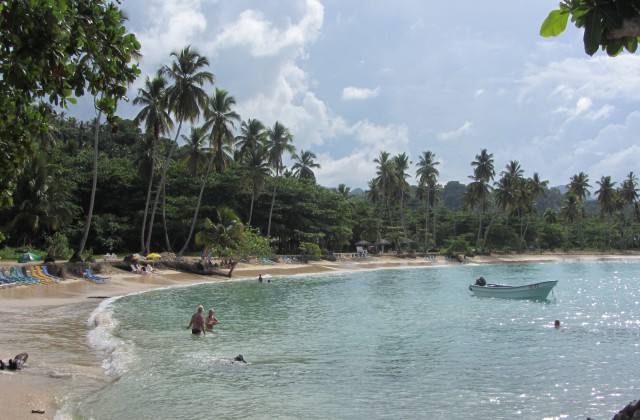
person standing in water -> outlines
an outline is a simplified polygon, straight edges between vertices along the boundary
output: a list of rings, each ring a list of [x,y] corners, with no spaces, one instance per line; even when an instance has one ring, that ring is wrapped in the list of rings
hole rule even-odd
[[[205,321],[206,330],[211,331],[213,330],[213,326],[219,323],[217,319],[214,315],[214,310],[210,309],[206,318]]]
[[[206,335],[205,330],[205,324],[202,315],[204,308],[202,305],[199,305],[196,314],[195,312],[192,316],[189,324],[186,329],[192,329],[192,334],[198,335],[202,332],[203,335]]]

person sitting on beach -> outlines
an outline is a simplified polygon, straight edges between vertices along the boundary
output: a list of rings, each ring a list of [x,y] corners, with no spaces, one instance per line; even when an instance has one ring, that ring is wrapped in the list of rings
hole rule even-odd
[[[190,322],[186,329],[192,329],[192,334],[196,335],[200,335],[201,331],[205,335],[206,335],[205,331],[205,327],[204,320],[202,316],[204,309],[203,305],[199,305],[196,313],[192,315]]]
[[[212,330],[214,325],[218,324],[219,322],[215,316],[214,315],[214,310],[210,309],[207,317],[205,320],[205,325],[207,330],[211,331]]]

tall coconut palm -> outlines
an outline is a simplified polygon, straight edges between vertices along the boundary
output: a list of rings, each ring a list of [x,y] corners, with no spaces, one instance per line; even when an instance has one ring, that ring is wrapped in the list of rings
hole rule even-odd
[[[206,130],[202,127],[191,127],[191,132],[189,136],[181,135],[181,137],[185,143],[184,147],[186,152],[179,162],[186,167],[191,176],[196,176],[205,173],[208,160],[206,155],[211,153],[207,143],[208,137]]]
[[[169,110],[173,113],[178,123],[177,131],[164,164],[158,188],[156,194],[147,232],[146,249],[149,249],[154,219],[160,194],[164,189],[168,167],[176,147],[182,125],[186,120],[194,124],[198,119],[202,109],[206,107],[207,95],[203,88],[204,83],[213,83],[214,79],[213,74],[203,69],[209,65],[208,59],[187,46],[180,51],[172,51],[173,61],[169,67],[165,65],[162,69],[162,74],[172,80],[173,84],[166,88],[167,101]]]
[[[600,181],[595,182],[601,187],[595,192],[597,196],[597,200],[601,207],[601,214],[608,216],[610,216],[614,213],[616,209],[617,199],[617,193],[615,187],[616,183],[611,180],[611,176],[602,176]]]
[[[233,142],[232,130],[234,129],[234,122],[239,121],[240,117],[232,108],[236,103],[235,98],[222,89],[216,88],[215,93],[209,100],[204,113],[206,120],[203,128],[211,131],[209,136],[212,152],[209,159],[199,193],[197,202],[189,233],[183,246],[177,255],[182,255],[187,248],[191,240],[196,223],[206,183],[213,164],[215,162],[216,171],[221,174],[226,167],[227,158],[224,148],[225,145],[230,146]]]
[[[249,119],[241,123],[240,129],[240,133],[236,138],[236,148],[239,149],[239,160],[242,160],[242,156],[248,150],[257,148],[265,143],[267,134],[265,127],[261,121],[257,119]]]
[[[387,204],[390,225],[393,225],[392,216],[390,206],[391,197],[393,193],[393,188],[395,184],[394,177],[395,176],[394,161],[390,158],[390,154],[386,151],[381,151],[379,157],[373,160],[377,165],[375,185],[378,190],[378,194],[381,200]]]
[[[581,172],[571,177],[570,182],[567,186],[568,188],[568,193],[573,195],[577,198],[579,209],[578,216],[579,224],[578,222],[580,245],[584,249],[583,223],[584,213],[584,203],[586,198],[590,196],[589,188],[591,188],[588,175],[583,172]]]
[[[226,169],[229,159],[225,152],[225,146],[232,146],[234,141],[234,137],[232,133],[235,128],[235,123],[240,121],[240,116],[232,109],[235,105],[236,101],[234,97],[229,95],[227,91],[217,88],[216,87],[214,95],[210,97],[208,105],[205,111],[205,127],[210,130],[210,137],[214,158],[215,169],[217,173],[221,173]]]
[[[566,193],[563,205],[560,210],[560,216],[564,219],[571,225],[575,222],[576,219],[580,217],[581,211],[581,206],[580,199],[577,195],[570,193]],[[565,244],[565,248],[568,244],[569,230],[569,226],[567,226]]]
[[[295,153],[291,156],[294,163],[292,167],[293,172],[294,176],[303,179],[307,179],[315,181],[315,175],[312,168],[321,168],[320,164],[316,163],[314,160],[318,158],[314,152],[301,150],[300,154]]]
[[[293,136],[283,124],[277,121],[274,125],[274,127],[267,130],[267,149],[269,165],[273,169],[275,176],[273,187],[272,201],[269,214],[267,233],[267,237],[270,237],[272,217],[276,194],[277,179],[284,169],[282,158],[285,151],[291,155],[295,152],[295,147],[291,144],[293,140]]]
[[[399,154],[393,158],[395,172],[394,176],[395,184],[396,194],[400,199],[400,219],[403,232],[404,238],[408,240],[404,218],[404,196],[409,193],[410,187],[407,179],[410,175],[406,173],[411,163],[407,154],[403,152],[404,153]]]
[[[623,182],[620,189],[619,194],[620,198],[625,206],[633,206],[637,218],[640,220],[640,212],[638,212],[638,196],[639,198],[638,180],[633,171],[629,173],[626,178]]]
[[[440,162],[435,161],[436,155],[430,151],[425,151],[419,158],[417,166],[416,176],[418,177],[418,185],[419,189],[423,189],[426,196],[425,213],[425,249],[429,250],[428,236],[429,238],[429,228],[428,224],[429,216],[429,212],[434,203],[433,199],[435,198],[435,188],[439,172],[436,166],[438,166]]]
[[[247,224],[251,225],[254,204],[269,175],[270,170],[267,158],[267,152],[264,145],[259,145],[254,148],[247,148],[244,153],[241,163],[245,170],[245,174],[243,178],[243,183],[250,183],[252,194],[249,217]]]
[[[137,124],[144,122],[145,126],[145,132],[150,142],[150,169],[148,173],[147,189],[143,219],[141,230],[140,243],[140,252],[145,254],[149,251],[145,246],[145,232],[151,197],[155,167],[157,160],[157,151],[161,135],[169,133],[173,128],[173,122],[167,108],[165,89],[167,85],[167,81],[163,76],[159,70],[153,79],[146,77],[144,87],[138,89],[138,95],[133,101],[133,105],[140,105],[143,107],[133,121]]]
[[[482,236],[482,232],[483,216],[487,199],[490,189],[489,182],[493,180],[495,174],[493,154],[488,153],[486,149],[482,149],[480,154],[476,155],[475,160],[470,164],[474,169],[474,173],[471,177],[478,185],[472,188],[471,195],[479,206],[479,226],[476,247],[478,250],[480,247],[480,240]]]

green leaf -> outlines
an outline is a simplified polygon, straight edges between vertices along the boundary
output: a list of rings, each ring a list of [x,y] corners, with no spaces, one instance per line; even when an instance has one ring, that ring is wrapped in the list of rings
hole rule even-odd
[[[566,28],[569,16],[568,11],[560,10],[552,10],[542,24],[540,31],[540,36],[546,37],[557,36],[563,32]]]
[[[595,11],[591,11],[586,17],[585,22],[585,31],[583,39],[586,53],[591,56],[597,52],[601,44],[602,33],[603,29],[600,17]]]
[[[612,57],[617,56],[623,49],[623,40],[621,39],[616,39],[612,40],[609,40],[607,43],[605,48],[608,55]]]
[[[637,49],[638,45],[638,39],[637,37],[627,36],[629,37],[625,37],[623,41],[624,43],[625,48],[631,53],[635,53]]]

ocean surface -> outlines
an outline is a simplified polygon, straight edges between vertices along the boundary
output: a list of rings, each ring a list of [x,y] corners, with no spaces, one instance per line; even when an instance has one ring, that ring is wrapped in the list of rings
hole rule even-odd
[[[244,281],[213,283],[151,291],[103,301],[97,309],[90,305],[46,309],[40,316],[62,319],[59,331],[47,331],[34,321],[24,340],[49,340],[47,362],[32,369],[57,373],[49,380],[70,391],[57,418],[130,419],[385,419],[389,418],[564,419],[608,419],[625,405],[640,396],[640,260],[532,264],[472,265],[366,271],[271,278],[271,282]],[[555,279],[560,281],[546,302],[472,297],[467,286],[480,276],[493,283],[520,284]],[[185,327],[199,304],[214,309],[220,324],[204,337],[195,337]],[[65,331],[64,323],[78,323],[84,327]],[[21,329],[0,332],[3,341]],[[232,361],[240,353],[249,363],[243,364]],[[71,360],[67,349],[83,354]],[[553,328],[555,318],[563,322],[560,329]],[[31,321],[37,315],[27,312]]]

